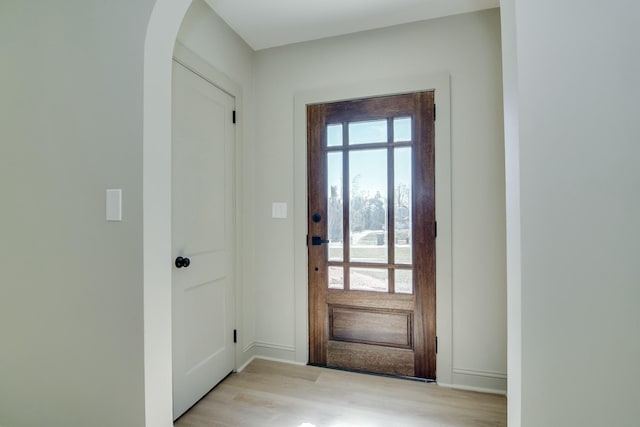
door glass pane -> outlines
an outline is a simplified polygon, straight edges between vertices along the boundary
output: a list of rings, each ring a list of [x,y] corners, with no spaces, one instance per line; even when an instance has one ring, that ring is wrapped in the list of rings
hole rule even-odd
[[[331,261],[343,261],[343,207],[342,190],[343,186],[342,179],[343,163],[342,165],[343,154],[340,152],[331,152],[327,154],[327,187],[328,191],[327,198],[327,227],[328,239],[330,240],[329,247],[329,255],[328,259]]]
[[[328,284],[329,289],[344,289],[344,267],[332,267],[334,266],[328,268],[329,286]]]
[[[386,143],[388,138],[387,131],[387,121],[383,119],[384,120],[369,121],[355,122],[349,123],[348,127],[349,133],[349,144],[352,145],[372,143]]]
[[[412,274],[412,270],[405,270],[395,269],[395,292],[403,294],[412,294],[413,292]]]
[[[394,183],[395,187],[394,200],[395,209],[394,213],[395,223],[395,263],[412,264],[412,243],[411,239],[412,235],[412,182],[411,178],[412,172],[411,147],[394,148]]]
[[[343,139],[342,124],[332,124],[327,126],[327,146],[330,147],[335,146],[339,146],[343,145]]]
[[[403,142],[412,140],[412,121],[411,117],[403,117],[401,118],[394,118],[393,122],[394,130],[394,142]]]
[[[361,150],[349,152],[349,170],[350,200],[349,213],[350,261],[386,263],[388,258],[387,241],[387,149],[378,149],[376,150]]]
[[[351,290],[358,290],[382,292],[388,292],[388,269],[356,268],[350,268],[350,275],[349,277]]]

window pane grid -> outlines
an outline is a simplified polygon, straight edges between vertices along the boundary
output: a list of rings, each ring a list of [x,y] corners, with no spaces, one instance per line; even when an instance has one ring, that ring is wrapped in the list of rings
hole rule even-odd
[[[329,245],[329,289],[333,289],[408,294],[413,294],[412,272],[410,203],[411,189],[412,117],[400,117],[327,125],[327,142],[325,148],[332,171],[338,169],[341,162],[341,197],[334,181],[328,181],[327,210],[329,219],[334,218],[328,225],[333,243]],[[343,217],[338,221],[340,207]],[[337,157],[329,160],[331,154]],[[341,231],[342,237],[336,237]]]

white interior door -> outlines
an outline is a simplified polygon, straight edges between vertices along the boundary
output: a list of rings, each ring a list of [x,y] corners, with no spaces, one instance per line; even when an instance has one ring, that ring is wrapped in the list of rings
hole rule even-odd
[[[233,191],[234,157],[233,153],[234,129],[232,118],[235,99],[175,61],[173,71],[172,215],[172,245],[174,261],[172,278],[173,294],[172,308],[173,338],[173,385],[174,419],[180,416],[234,369],[233,325],[234,321],[234,238]],[[179,256],[182,261],[176,263]]]

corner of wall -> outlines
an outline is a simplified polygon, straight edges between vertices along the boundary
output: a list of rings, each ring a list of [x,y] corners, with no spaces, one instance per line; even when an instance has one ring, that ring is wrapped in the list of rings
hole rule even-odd
[[[508,398],[508,426],[517,427],[521,425],[522,389],[522,364],[521,277],[520,169],[518,86],[515,0],[501,0],[501,24],[504,112],[506,210],[507,248],[507,342],[508,378],[507,382]]]

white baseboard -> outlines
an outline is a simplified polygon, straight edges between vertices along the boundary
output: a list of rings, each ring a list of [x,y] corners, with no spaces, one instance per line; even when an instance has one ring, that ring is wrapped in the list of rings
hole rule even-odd
[[[501,373],[454,368],[452,374],[452,383],[445,383],[437,382],[440,386],[457,389],[486,393],[495,394],[506,396],[507,390],[507,376]]]
[[[256,357],[255,355],[253,356],[241,366],[235,370],[237,371],[235,372],[242,372],[250,363],[256,359]]]
[[[282,363],[299,366],[306,366],[306,364],[302,363],[292,360],[285,359],[281,359],[270,357],[254,355],[245,363],[237,369],[237,372],[241,372],[252,362],[257,359],[260,360],[265,360]]]
[[[288,363],[294,363],[299,365],[302,363],[296,362],[296,350],[294,346],[290,346],[256,341],[246,347],[243,351],[244,353],[248,353],[253,356],[249,359],[258,358],[269,360],[278,361]],[[246,362],[243,366],[244,367],[250,362]]]
[[[255,347],[253,343],[251,343],[243,348],[241,351],[236,353],[236,372],[241,372],[255,357],[255,351],[256,353]]]

